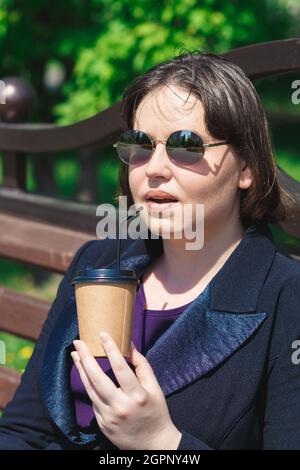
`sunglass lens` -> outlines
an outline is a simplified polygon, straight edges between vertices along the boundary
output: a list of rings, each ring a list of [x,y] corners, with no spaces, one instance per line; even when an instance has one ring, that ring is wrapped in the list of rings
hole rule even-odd
[[[167,150],[170,157],[176,164],[183,165],[192,165],[198,162],[203,156],[204,152],[203,141],[201,137],[194,133],[190,131],[181,130],[183,131],[177,131],[171,134],[167,142]]]
[[[152,151],[152,144],[150,138],[144,132],[136,130],[128,130],[121,134],[117,145],[117,149],[120,159],[124,162],[129,165],[137,165],[145,163],[149,158]]]

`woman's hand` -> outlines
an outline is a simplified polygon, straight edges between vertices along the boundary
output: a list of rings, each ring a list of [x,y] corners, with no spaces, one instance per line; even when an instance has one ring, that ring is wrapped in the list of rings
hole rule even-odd
[[[147,359],[131,344],[130,359],[135,368],[135,373],[127,363],[111,336],[105,333],[100,335],[111,366],[120,387],[117,387],[101,368],[90,352],[85,342],[81,340],[72,342],[77,350],[71,353],[73,359],[91,401],[97,422],[101,430],[110,441],[120,449],[129,450],[168,450],[177,449],[182,435],[171,420],[164,394]]]

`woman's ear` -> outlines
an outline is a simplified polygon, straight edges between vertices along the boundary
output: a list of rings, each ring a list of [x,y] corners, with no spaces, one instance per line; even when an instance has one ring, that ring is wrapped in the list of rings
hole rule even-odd
[[[242,189],[248,189],[251,185],[253,182],[253,175],[251,170],[247,165],[243,159],[241,165],[241,170],[239,180],[239,188]]]

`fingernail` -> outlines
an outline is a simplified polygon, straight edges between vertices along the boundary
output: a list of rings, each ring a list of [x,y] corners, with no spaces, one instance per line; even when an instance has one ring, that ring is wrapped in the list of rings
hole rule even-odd
[[[76,350],[79,350],[79,347],[78,340],[74,340],[73,343],[74,346]]]
[[[76,366],[77,366],[77,362],[75,358],[74,357],[74,356],[71,351],[71,356],[73,361]]]
[[[102,341],[105,342],[109,341],[110,338],[109,337],[107,333],[103,332],[101,332],[100,335]]]

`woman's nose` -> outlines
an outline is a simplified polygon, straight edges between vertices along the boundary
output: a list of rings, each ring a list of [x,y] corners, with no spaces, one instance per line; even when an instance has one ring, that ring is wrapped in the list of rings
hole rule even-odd
[[[166,147],[165,143],[157,143],[147,164],[146,165],[145,172],[148,177],[157,177],[162,176],[166,178],[170,177],[172,174],[170,167],[170,161],[167,154]]]

